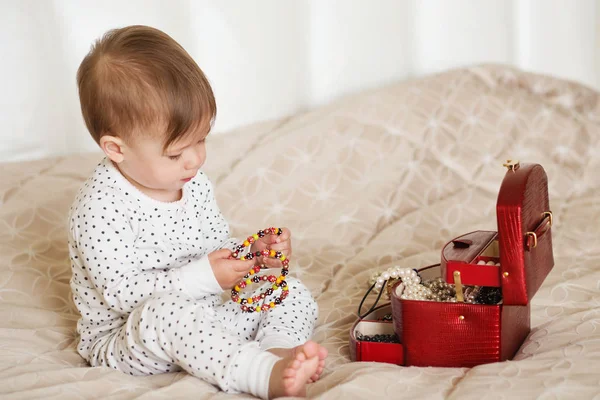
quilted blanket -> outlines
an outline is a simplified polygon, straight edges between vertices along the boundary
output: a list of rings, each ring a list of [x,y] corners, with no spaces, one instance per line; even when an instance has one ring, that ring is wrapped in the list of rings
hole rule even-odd
[[[362,398],[502,399],[507,398],[600,398],[600,215],[600,94],[575,83],[497,65],[482,65],[401,82],[351,96],[301,114],[249,126],[209,137],[206,171],[216,186],[218,202],[238,238],[269,225],[290,227],[295,250],[289,271],[307,284],[319,303],[320,313],[314,339],[327,346],[330,354],[322,380],[308,386],[308,396],[319,399]],[[477,229],[496,230],[495,203],[507,158],[542,164],[548,176],[551,208],[554,214],[553,234],[555,266],[532,302],[531,333],[513,360],[470,368],[418,368],[379,363],[354,363],[349,360],[348,332],[356,317],[357,307],[374,272],[396,265],[415,268],[439,261],[442,245],[452,238]],[[131,377],[107,368],[90,368],[76,352],[76,323],[78,316],[69,294],[70,269],[66,243],[66,214],[76,191],[101,158],[100,152],[0,165],[0,397],[7,399],[113,398],[118,399],[228,398],[215,388],[182,372],[148,377]]]

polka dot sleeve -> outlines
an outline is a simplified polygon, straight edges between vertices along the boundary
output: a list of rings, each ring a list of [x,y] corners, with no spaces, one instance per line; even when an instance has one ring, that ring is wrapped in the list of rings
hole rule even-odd
[[[181,283],[172,270],[155,269],[141,270],[142,261],[138,255],[135,246],[135,227],[131,219],[126,218],[127,205],[116,198],[107,201],[98,196],[81,205],[79,211],[71,215],[70,245],[71,257],[75,274],[83,274],[83,276],[73,276],[77,281],[90,283],[104,299],[105,304],[116,312],[129,313],[156,292],[183,291]],[[86,298],[82,292],[78,295]]]

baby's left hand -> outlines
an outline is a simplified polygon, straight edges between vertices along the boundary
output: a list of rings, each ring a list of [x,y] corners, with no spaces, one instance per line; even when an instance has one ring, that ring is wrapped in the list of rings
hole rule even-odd
[[[251,248],[252,252],[261,251],[265,249],[279,251],[288,258],[292,255],[291,234],[290,229],[283,227],[281,235],[266,235],[262,238],[260,238],[254,242]],[[261,257],[256,260],[270,268],[281,268],[282,264],[280,260],[267,257]]]

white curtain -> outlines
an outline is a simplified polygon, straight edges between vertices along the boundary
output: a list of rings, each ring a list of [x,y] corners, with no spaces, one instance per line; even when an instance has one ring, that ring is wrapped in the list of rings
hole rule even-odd
[[[75,81],[77,67],[93,41],[108,29],[133,24],[152,25],[167,32],[182,44],[202,67],[214,86],[219,110],[215,131],[220,132],[252,122],[279,117],[314,107],[346,94],[404,79],[475,63],[506,63],[530,70],[575,80],[600,89],[600,0],[260,0],[252,1],[136,0],[132,1],[24,0],[0,0],[0,74],[2,81],[0,96],[0,161],[23,160],[97,149],[85,130],[79,109]]]

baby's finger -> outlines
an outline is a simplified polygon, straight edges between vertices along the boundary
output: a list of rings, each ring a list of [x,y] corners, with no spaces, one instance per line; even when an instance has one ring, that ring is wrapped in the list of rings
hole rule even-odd
[[[283,241],[288,240],[291,236],[291,232],[288,228],[284,227],[280,229],[282,230],[282,232],[279,236],[282,240]]]
[[[212,256],[217,259],[225,259],[229,258],[230,255],[231,257],[232,251],[228,249],[220,249],[211,253],[211,257]]]
[[[289,229],[284,227],[285,228],[281,228],[282,233],[279,235],[273,235],[273,239],[271,242],[272,244],[286,242],[284,241],[288,241],[291,236],[291,233]]]
[[[238,272],[244,272],[244,271],[248,272],[254,265],[254,260],[233,260],[234,270]]]
[[[279,236],[275,235],[271,235],[267,237],[266,238],[266,242],[269,246],[270,247],[272,245],[280,242],[280,240]]]
[[[264,263],[265,264],[267,268],[275,268],[280,269],[282,268],[282,264],[280,260],[269,258],[265,258]]]
[[[290,248],[290,243],[288,241],[284,242],[270,245],[269,248],[270,249],[276,251],[280,251],[285,254],[286,254],[287,256],[291,249]]]

